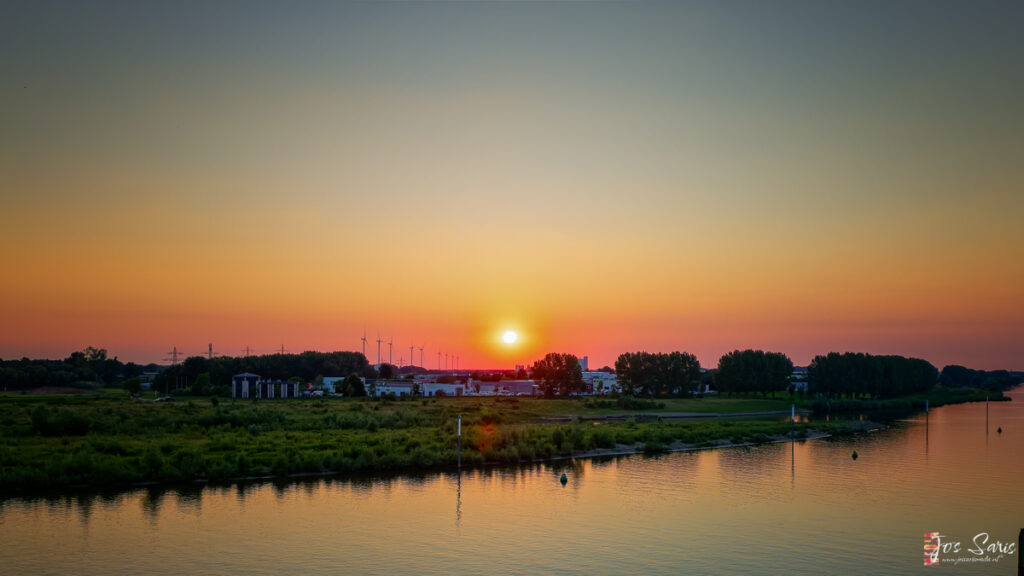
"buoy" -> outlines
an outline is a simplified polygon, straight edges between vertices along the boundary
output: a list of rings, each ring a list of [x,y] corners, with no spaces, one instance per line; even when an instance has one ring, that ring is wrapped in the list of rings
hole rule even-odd
[[[567,482],[567,476],[564,472],[561,476],[560,481],[562,485],[565,485]]]
[[[997,432],[997,433],[1001,434],[1002,432],[1002,431],[1001,427],[998,427]]]
[[[852,458],[853,460],[857,460],[858,456],[858,454],[856,450],[852,452]]]

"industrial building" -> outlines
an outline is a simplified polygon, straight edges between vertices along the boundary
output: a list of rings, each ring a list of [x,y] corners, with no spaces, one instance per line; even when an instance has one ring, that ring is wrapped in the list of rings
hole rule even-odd
[[[278,398],[299,398],[299,383],[290,381],[274,380],[263,380],[260,375],[249,373],[242,373],[232,377],[232,398],[241,398],[269,399]]]

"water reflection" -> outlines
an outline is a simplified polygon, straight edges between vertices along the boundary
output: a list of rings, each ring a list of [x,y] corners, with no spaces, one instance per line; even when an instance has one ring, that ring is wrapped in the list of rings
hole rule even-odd
[[[460,469],[456,478],[456,519],[455,524],[458,531],[457,535],[461,536],[461,525],[462,513],[461,509],[462,505],[462,498],[461,494],[462,486],[462,474]]]
[[[153,525],[156,524],[164,498],[168,490],[163,488],[151,487],[144,490],[139,500],[143,511]]]
[[[174,492],[175,500],[177,508],[180,512],[199,514],[202,510],[203,495],[205,489],[202,485],[196,484],[191,485],[185,485],[177,488]]]

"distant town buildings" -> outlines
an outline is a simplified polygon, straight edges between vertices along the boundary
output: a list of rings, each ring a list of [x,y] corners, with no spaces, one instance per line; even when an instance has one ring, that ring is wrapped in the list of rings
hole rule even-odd
[[[339,390],[337,390],[337,386],[345,380],[345,377],[322,377],[322,389],[324,393],[329,394],[333,394],[337,392],[342,392]]]
[[[619,391],[616,375],[601,371],[582,371],[582,378],[586,386],[587,392],[594,394],[607,394]]]
[[[454,372],[417,374],[395,379],[363,379],[366,394],[371,397],[379,397],[392,394],[397,397],[408,396],[434,397],[439,396],[531,396],[540,394],[539,384],[531,378],[509,379],[509,373],[484,373],[482,378],[477,378],[477,373]],[[243,373],[232,376],[232,398],[271,399],[331,395],[345,395],[342,387],[345,376],[324,376],[312,384],[287,381],[265,379],[254,373]],[[582,394],[608,394],[620,391],[615,374],[604,371],[589,371],[589,357],[584,356],[579,359],[584,387]],[[528,372],[528,366],[518,364],[514,373],[521,375]]]

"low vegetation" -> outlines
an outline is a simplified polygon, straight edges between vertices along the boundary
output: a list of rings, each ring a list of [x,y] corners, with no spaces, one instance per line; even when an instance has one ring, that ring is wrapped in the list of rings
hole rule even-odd
[[[922,407],[925,395],[890,400],[727,398],[575,398],[553,399],[501,397],[386,400],[326,398],[294,400],[245,400],[201,398],[164,402],[129,397],[126,391],[108,390],[102,393],[67,395],[0,394],[0,490],[119,485],[162,482],[227,481],[240,478],[357,471],[397,471],[452,466],[457,461],[456,421],[463,416],[463,466],[524,462],[588,454],[637,451],[655,455],[682,444],[699,447],[731,443],[761,443],[790,432],[790,424],[780,413],[787,413],[791,405],[832,411]],[[927,397],[933,405],[984,399],[984,390],[937,387]],[[832,433],[849,433],[848,423],[834,419],[829,423],[796,424],[796,437],[805,437],[812,429]],[[776,412],[770,417],[675,419],[682,413],[719,414]]]
[[[252,476],[279,476],[304,473],[405,470],[454,465],[456,461],[456,417],[463,415],[463,464],[513,463],[613,449],[653,451],[676,442],[707,446],[717,441],[756,441],[789,431],[789,424],[778,419],[717,419],[694,421],[664,420],[657,415],[671,410],[694,412],[725,412],[784,407],[782,402],[755,400],[635,400],[500,398],[457,398],[380,401],[336,398],[268,401],[205,399],[157,403],[108,392],[104,394],[47,396],[0,394],[0,489],[16,489],[87,485],[98,486],[150,482],[219,481]],[[642,416],[621,421],[587,421],[577,416],[640,412]],[[539,418],[576,416],[568,423],[535,423]]]
[[[1011,400],[1001,392],[974,388],[936,386],[928,392],[887,399],[851,398],[829,398],[823,395],[816,396],[810,406],[816,413],[839,412],[867,412],[883,410],[923,410],[926,406],[935,407],[955,403],[994,401],[1006,401]]]

